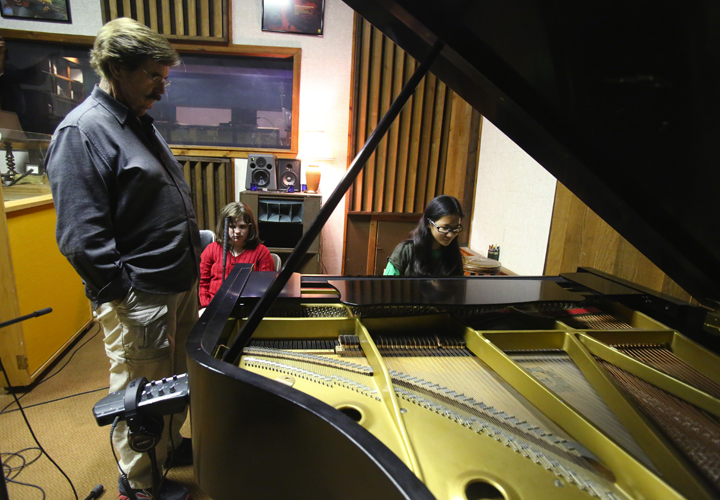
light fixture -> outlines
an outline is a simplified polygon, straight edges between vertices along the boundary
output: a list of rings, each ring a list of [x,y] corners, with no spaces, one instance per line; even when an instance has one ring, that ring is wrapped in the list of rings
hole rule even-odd
[[[321,175],[320,165],[316,162],[335,160],[325,133],[317,130],[305,132],[298,156],[298,157],[307,162],[308,164],[305,170],[307,188],[309,193],[317,193],[319,186]]]

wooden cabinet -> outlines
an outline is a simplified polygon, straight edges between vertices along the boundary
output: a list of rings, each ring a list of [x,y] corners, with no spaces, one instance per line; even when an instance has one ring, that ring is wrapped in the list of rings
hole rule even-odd
[[[257,217],[260,238],[272,253],[277,253],[284,263],[296,245],[318,215],[322,202],[322,197],[318,194],[250,191],[242,191],[239,195],[239,201],[246,203]],[[305,274],[321,274],[320,251],[321,234],[317,236],[304,257],[301,265],[297,272]]]
[[[422,214],[388,213],[349,213],[346,230],[345,255],[343,274],[360,276],[367,275],[383,275],[388,259],[398,244],[409,238],[412,231],[416,226]]]
[[[93,317],[90,302],[85,296],[84,287],[80,278],[58,249],[55,238],[56,213],[48,185],[27,186],[21,185],[0,189],[0,296],[0,323],[49,307],[53,309],[51,313],[0,329],[0,357],[13,387],[30,385],[64,350],[67,346],[91,324]]]

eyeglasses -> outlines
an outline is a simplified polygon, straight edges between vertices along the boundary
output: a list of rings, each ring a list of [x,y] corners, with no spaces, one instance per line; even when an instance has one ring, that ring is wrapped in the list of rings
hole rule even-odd
[[[439,226],[433,221],[429,219],[427,220],[437,229],[439,233],[444,234],[451,233],[457,234],[463,231],[463,227],[464,226],[460,225],[454,227],[444,226]]]
[[[170,80],[159,75],[152,75],[142,68],[140,68],[152,81],[156,86],[162,82],[165,88],[169,87],[171,84],[171,80]]]

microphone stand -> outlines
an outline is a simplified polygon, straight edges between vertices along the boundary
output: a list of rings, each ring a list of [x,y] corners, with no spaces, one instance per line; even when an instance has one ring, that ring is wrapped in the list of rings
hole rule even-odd
[[[0,323],[0,329],[22,321],[47,314],[52,312],[52,308],[45,308],[26,315],[18,317],[8,321]]]
[[[224,282],[226,273],[227,254],[228,250],[229,228],[229,217],[224,218],[223,253],[223,261],[222,278],[221,282]]]

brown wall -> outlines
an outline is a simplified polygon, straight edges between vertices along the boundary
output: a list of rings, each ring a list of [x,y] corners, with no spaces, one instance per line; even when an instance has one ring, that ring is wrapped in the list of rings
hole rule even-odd
[[[416,227],[421,214],[387,214],[349,214],[347,219],[344,275],[383,275],[388,259],[397,245],[410,237],[410,233]]]
[[[692,300],[689,295],[568,190],[565,186],[558,182],[556,193],[545,268],[545,275],[556,275],[566,272],[575,272],[578,267],[591,267],[683,300]]]
[[[472,215],[474,189],[477,172],[481,115],[430,72],[424,78],[356,179],[347,197],[346,235],[344,249],[343,273],[347,275],[363,275],[382,274],[388,257],[397,243],[405,239],[427,204],[438,195],[445,194],[457,197],[469,221]],[[395,98],[419,64],[366,21],[356,15],[354,54],[353,87],[349,148],[351,160],[358,154]],[[467,245],[469,232],[463,232],[458,239],[461,246]]]

